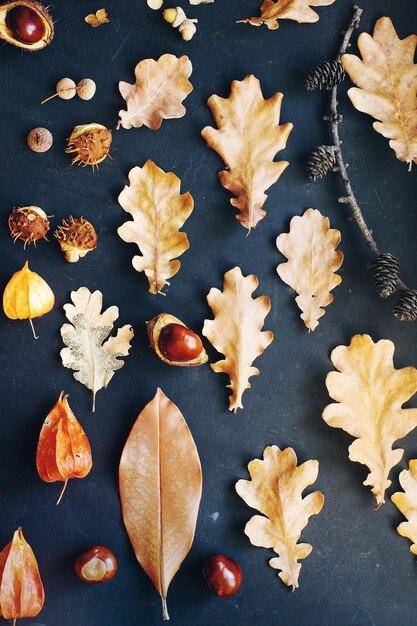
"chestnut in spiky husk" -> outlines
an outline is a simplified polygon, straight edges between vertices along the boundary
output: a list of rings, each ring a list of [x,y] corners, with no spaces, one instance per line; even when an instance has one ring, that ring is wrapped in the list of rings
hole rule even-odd
[[[72,262],[77,262],[80,258],[85,256],[89,252],[95,249],[97,245],[97,235],[95,230],[91,223],[82,217],[74,219],[71,215],[68,220],[63,220],[62,225],[58,227],[54,234],[59,243],[67,261]]]
[[[9,43],[25,50],[32,51],[40,50],[46,46],[52,41],[54,33],[54,28],[52,18],[45,6],[39,2],[34,0],[17,0],[0,4],[0,37]]]
[[[46,235],[49,230],[49,222],[48,217],[44,211],[39,207],[33,206],[13,208],[9,217],[8,222],[11,234],[14,240],[20,239],[24,242],[24,246],[31,243],[35,244],[40,239],[47,239]]]
[[[84,166],[91,165],[93,169],[96,165],[102,161],[109,155],[112,139],[112,132],[104,126],[97,123],[76,126],[68,140],[68,145],[66,152],[74,155],[72,163],[77,163]]]
[[[162,361],[170,365],[181,366],[199,366],[208,361],[208,356],[202,344],[200,337],[186,326],[181,320],[167,313],[162,313],[147,323],[147,330],[151,346]]]

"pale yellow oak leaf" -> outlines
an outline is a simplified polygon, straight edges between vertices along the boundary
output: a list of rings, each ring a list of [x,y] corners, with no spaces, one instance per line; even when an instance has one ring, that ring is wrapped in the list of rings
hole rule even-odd
[[[384,494],[392,482],[388,478],[390,470],[399,463],[403,455],[403,449],[393,447],[394,443],[405,436],[417,426],[417,408],[402,409],[402,405],[410,399],[417,391],[417,371],[413,366],[395,369],[393,361],[395,345],[389,340],[381,340],[375,343],[369,335],[354,335],[349,346],[339,346],[332,351],[331,359],[337,371],[330,372],[327,376],[326,383],[329,394],[336,402],[329,405],[324,409],[323,419],[329,426],[341,428],[356,439],[349,447],[349,458],[368,467],[370,471],[363,484],[369,486],[376,499],[376,509],[385,502]]]
[[[223,354],[225,358],[211,365],[212,370],[218,373],[224,373],[229,376],[230,384],[226,387],[231,389],[232,393],[229,398],[229,409],[236,413],[238,408],[243,408],[242,397],[245,390],[251,387],[249,380],[253,375],[259,375],[259,370],[251,364],[260,355],[273,340],[273,333],[269,331],[262,331],[265,319],[271,308],[270,299],[266,296],[252,297],[252,293],[258,288],[258,278],[253,275],[243,276],[240,267],[235,267],[224,274],[223,292],[215,288],[211,289],[207,297],[208,303],[214,315],[214,320],[205,320],[202,334],[206,336],[217,351]]]
[[[408,522],[402,522],[397,528],[398,534],[411,540],[412,544],[409,550],[415,555],[417,555],[417,460],[409,460],[409,469],[401,472],[399,476],[399,482],[404,491],[393,494],[391,498],[393,502],[403,515],[407,518]]]
[[[277,272],[282,280],[297,292],[296,302],[302,312],[301,317],[308,330],[314,331],[319,323],[319,319],[325,312],[323,308],[333,301],[333,295],[329,292],[342,282],[342,278],[335,273],[341,266],[343,262],[343,252],[336,250],[342,236],[338,230],[330,228],[329,220],[316,209],[307,209],[302,217],[297,216],[293,217],[290,223],[290,232],[279,235],[276,242],[278,249],[289,261],[281,264],[277,268]]]
[[[399,39],[390,17],[383,17],[376,21],[373,36],[363,32],[357,40],[362,59],[352,54],[345,54],[341,60],[346,71],[357,87],[349,89],[348,94],[355,108],[374,117],[377,121],[372,124],[375,130],[390,140],[389,144],[400,161],[409,163],[410,169],[413,162],[417,164],[417,64],[413,63],[417,42],[417,35],[411,35],[403,40]]]
[[[240,20],[240,22],[245,22],[255,26],[266,24],[269,29],[274,30],[279,27],[278,19],[287,19],[295,21],[299,23],[313,23],[319,21],[319,14],[311,7],[329,6],[336,0],[264,0],[260,8],[261,16],[249,18],[244,20]]]
[[[271,567],[280,571],[279,576],[283,582],[294,590],[299,586],[298,580],[301,568],[300,560],[305,558],[312,552],[312,546],[307,543],[298,543],[302,531],[308,523],[309,517],[320,512],[324,503],[324,495],[319,491],[311,493],[303,498],[303,491],[317,480],[319,464],[316,460],[309,460],[298,466],[295,451],[291,448],[287,448],[282,451],[276,446],[265,447],[263,460],[252,460],[247,467],[252,480],[239,480],[236,484],[236,491],[248,505],[263,514],[251,518],[245,528],[245,533],[253,545],[265,548],[271,548],[279,555],[269,561]]]

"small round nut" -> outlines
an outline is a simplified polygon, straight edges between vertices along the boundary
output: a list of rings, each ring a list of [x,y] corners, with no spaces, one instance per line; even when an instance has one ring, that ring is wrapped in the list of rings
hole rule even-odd
[[[62,78],[57,82],[56,87],[56,93],[61,99],[68,100],[74,97],[76,93],[76,83],[72,79],[68,78]]]
[[[51,147],[53,143],[53,137],[51,133],[47,128],[38,127],[31,130],[28,135],[27,140],[28,147],[33,151],[37,153],[42,153],[48,151]]]
[[[177,12],[176,8],[168,8],[163,11],[163,17],[167,22],[171,24],[175,21],[177,16]]]
[[[96,83],[91,79],[87,78],[80,80],[76,87],[77,94],[80,98],[84,100],[88,100],[92,99],[95,94],[96,90]]]

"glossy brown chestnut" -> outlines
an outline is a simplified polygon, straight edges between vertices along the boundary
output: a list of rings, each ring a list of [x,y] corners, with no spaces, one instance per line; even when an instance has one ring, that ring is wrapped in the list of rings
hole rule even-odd
[[[227,597],[235,594],[240,588],[242,581],[242,571],[240,565],[232,559],[222,554],[214,554],[207,558],[203,565],[203,574],[209,586],[216,595],[220,597]]]
[[[163,355],[168,359],[172,361],[186,362],[198,357],[203,348],[201,339],[193,331],[182,325],[173,323],[167,325],[162,328],[159,337],[159,347]]]
[[[18,5],[11,9],[7,14],[6,22],[7,26],[13,34],[16,39],[21,42],[27,44],[31,44],[36,43],[42,40],[46,33],[45,24],[42,18],[36,11],[29,7],[22,5]]]
[[[79,578],[84,582],[89,584],[106,582],[114,577],[117,571],[117,560],[115,555],[109,549],[104,546],[93,546],[78,557],[75,564],[75,570]]]

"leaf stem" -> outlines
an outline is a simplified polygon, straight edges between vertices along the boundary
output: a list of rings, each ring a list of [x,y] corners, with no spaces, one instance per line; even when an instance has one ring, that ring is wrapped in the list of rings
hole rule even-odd
[[[331,101],[330,105],[331,115],[324,118],[329,122],[336,151],[337,172],[344,186],[346,197],[339,198],[339,202],[349,204],[352,215],[373,257],[378,258],[380,251],[371,231],[368,226],[352,189],[351,182],[347,173],[347,167],[344,161],[339,132],[339,125],[342,121],[342,117],[338,111],[338,84],[332,88],[331,95]],[[355,5],[354,12],[343,38],[337,57],[339,61],[347,49],[354,31],[359,25],[363,11],[359,6]],[[403,289],[409,289],[400,279],[397,286]]]
[[[165,598],[161,596],[162,604],[162,614],[163,620],[170,620],[169,613],[168,615],[167,603],[166,598]]]

